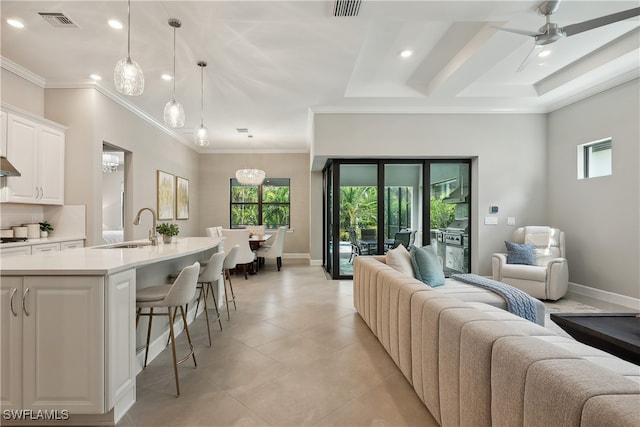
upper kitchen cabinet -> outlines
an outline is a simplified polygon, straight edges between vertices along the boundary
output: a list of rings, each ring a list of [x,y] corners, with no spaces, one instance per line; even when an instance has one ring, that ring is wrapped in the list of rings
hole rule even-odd
[[[64,174],[65,128],[44,119],[38,120],[11,112],[7,112],[6,157],[22,175],[18,177],[6,177],[6,187],[3,192],[3,202],[23,203],[49,205],[64,205]]]

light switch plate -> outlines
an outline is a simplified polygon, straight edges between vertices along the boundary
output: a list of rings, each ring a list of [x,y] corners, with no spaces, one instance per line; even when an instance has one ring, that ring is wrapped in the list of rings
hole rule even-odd
[[[515,222],[515,217],[508,217],[507,220],[507,225],[512,226],[514,226],[516,221]]]
[[[484,221],[485,225],[497,225],[498,223],[498,218],[496,217],[485,217]]]

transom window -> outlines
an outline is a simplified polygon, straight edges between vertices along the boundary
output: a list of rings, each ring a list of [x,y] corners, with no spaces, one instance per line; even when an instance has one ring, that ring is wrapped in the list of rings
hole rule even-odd
[[[230,181],[230,208],[231,228],[239,228],[246,225],[264,225],[268,229],[275,229],[281,226],[290,227],[290,178],[267,178],[260,186],[242,185],[233,177]]]

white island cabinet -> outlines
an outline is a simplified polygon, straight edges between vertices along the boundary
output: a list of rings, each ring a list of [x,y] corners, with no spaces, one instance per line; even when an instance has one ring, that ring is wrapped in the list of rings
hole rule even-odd
[[[217,251],[222,238],[197,237],[178,239],[177,243],[155,246],[115,249],[107,247],[83,248],[6,258],[2,263],[0,287],[0,369],[1,378],[0,409],[12,411],[27,410],[61,414],[68,413],[69,419],[55,422],[60,425],[114,425],[135,402],[135,376],[138,369],[136,356],[135,289],[157,283],[169,272],[197,261],[204,261]],[[3,417],[2,425],[25,425],[25,421],[8,420]]]

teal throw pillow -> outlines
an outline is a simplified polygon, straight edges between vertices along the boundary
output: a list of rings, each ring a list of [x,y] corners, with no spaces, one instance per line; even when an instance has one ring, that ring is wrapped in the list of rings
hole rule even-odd
[[[412,246],[410,252],[412,263],[416,278],[431,287],[441,286],[445,284],[445,276],[438,257],[435,251],[431,246],[419,247]]]
[[[507,264],[514,264],[535,265],[535,246],[532,244],[522,244],[505,241],[505,243],[507,250]]]

